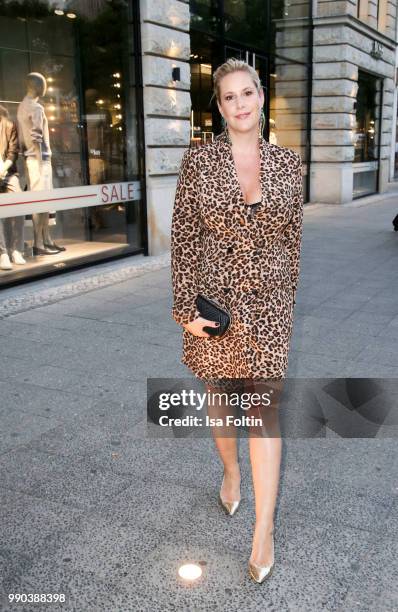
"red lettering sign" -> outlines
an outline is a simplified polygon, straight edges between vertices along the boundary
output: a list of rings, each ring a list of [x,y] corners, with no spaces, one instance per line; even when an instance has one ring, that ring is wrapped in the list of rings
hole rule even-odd
[[[101,200],[102,204],[117,202],[123,202],[133,200],[134,194],[134,183],[117,183],[115,184],[109,184],[101,186]]]
[[[116,201],[118,200],[118,196],[117,187],[116,185],[112,185],[111,194],[111,202]]]
[[[102,201],[104,204],[109,202],[109,198],[108,187],[107,185],[103,185],[101,189]]]

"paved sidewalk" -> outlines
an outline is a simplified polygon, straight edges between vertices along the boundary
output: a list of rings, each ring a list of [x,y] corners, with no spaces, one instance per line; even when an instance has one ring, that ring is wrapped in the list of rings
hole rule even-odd
[[[180,362],[181,330],[171,318],[170,268],[166,257],[122,261],[4,291],[0,297],[1,387],[0,424],[0,540],[1,610],[62,610],[88,612],[244,610],[397,612],[398,608],[397,562],[398,554],[398,461],[396,438],[341,439],[331,434],[325,439],[302,440],[284,439],[281,485],[276,514],[276,567],[270,582],[258,586],[248,579],[246,565],[250,553],[254,514],[247,440],[239,440],[242,471],[242,506],[231,520],[222,513],[216,501],[223,471],[212,440],[159,440],[146,438],[146,377],[186,377],[190,373]],[[301,273],[288,377],[398,377],[398,233],[393,233],[391,221],[398,208],[396,195],[376,203],[344,206],[311,206],[306,209]],[[6,594],[13,593],[66,593],[66,604],[9,605]],[[183,560],[201,561],[204,577],[189,588],[177,580],[176,569]]]

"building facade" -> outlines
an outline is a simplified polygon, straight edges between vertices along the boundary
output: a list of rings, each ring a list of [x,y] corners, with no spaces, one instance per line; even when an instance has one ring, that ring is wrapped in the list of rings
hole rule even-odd
[[[314,31],[311,148],[311,200],[315,202],[344,203],[369,194],[385,192],[392,177],[390,169],[394,119],[396,31],[396,2],[388,0],[352,0],[333,2],[318,0],[314,5]]]
[[[139,253],[157,255],[170,249],[170,225],[177,176],[184,149],[210,141],[222,130],[217,104],[212,97],[212,71],[229,56],[244,59],[257,69],[264,89],[266,122],[264,136],[268,141],[297,150],[303,159],[305,201],[340,204],[365,195],[385,192],[398,173],[396,77],[397,37],[396,1],[386,0],[155,0],[4,0],[0,6],[0,286],[89,263]],[[11,125],[18,132],[19,154],[15,155]]]

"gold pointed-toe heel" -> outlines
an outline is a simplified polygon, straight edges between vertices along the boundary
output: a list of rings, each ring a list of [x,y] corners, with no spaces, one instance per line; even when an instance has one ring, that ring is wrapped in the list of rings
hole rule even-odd
[[[264,582],[265,579],[270,577],[273,571],[275,565],[274,550],[274,535],[272,531],[272,552],[273,560],[271,565],[267,566],[261,566],[253,563],[249,560],[248,566],[249,568],[249,575],[255,582],[260,583]]]
[[[233,516],[237,510],[240,504],[240,500],[229,502],[223,500],[220,492],[219,497],[219,501],[221,505],[225,511],[229,516]],[[222,483],[223,485],[224,480],[224,476],[223,478],[223,482]],[[222,489],[222,485],[221,486]]]

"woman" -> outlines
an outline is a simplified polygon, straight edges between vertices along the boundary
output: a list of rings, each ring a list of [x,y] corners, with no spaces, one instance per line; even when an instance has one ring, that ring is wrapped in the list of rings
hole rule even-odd
[[[302,163],[299,154],[290,149],[266,142],[262,136],[264,95],[256,70],[243,61],[230,59],[215,71],[213,79],[218,108],[226,125],[224,132],[212,142],[184,153],[178,179],[171,227],[172,281],[174,298],[172,316],[183,328],[183,362],[199,378],[205,382],[207,393],[224,387],[228,379],[243,382],[245,389],[256,390],[261,381],[279,381],[285,378],[299,270],[303,212]],[[281,452],[281,436],[269,435],[278,430],[276,412],[271,408],[264,412],[264,431],[259,435],[248,436],[255,498],[256,521],[249,565],[250,576],[259,583],[271,574],[274,563],[273,518],[278,489]],[[236,436],[216,436],[216,443],[224,468],[220,499],[228,514],[234,515],[240,503],[240,474]],[[198,292],[216,301],[232,313],[232,324],[226,334],[219,338],[204,331],[203,326],[216,327],[216,323],[202,317],[194,304]]]

